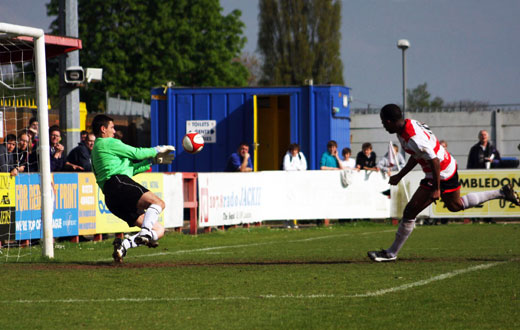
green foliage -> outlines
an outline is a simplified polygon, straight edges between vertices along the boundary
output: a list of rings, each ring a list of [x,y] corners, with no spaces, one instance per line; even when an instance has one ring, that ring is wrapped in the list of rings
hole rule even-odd
[[[341,2],[330,0],[294,0],[290,1],[278,0],[260,0],[259,29],[258,47],[263,59],[263,74],[261,83],[269,85],[300,85],[307,79],[313,79],[315,84],[343,84],[343,65],[340,58],[340,50]]]
[[[430,100],[431,96],[427,89],[427,83],[418,85],[414,90],[407,89],[407,109],[415,109],[438,108],[443,106],[444,101],[441,97],[436,97],[432,100]]]
[[[128,98],[149,100],[151,88],[173,80],[177,86],[242,86],[247,84],[248,71],[237,59],[247,39],[242,36],[244,25],[240,20],[241,11],[235,10],[225,17],[221,13],[222,9],[218,0],[181,0],[169,1],[151,0],[147,1],[135,0],[78,0],[79,36],[84,46],[80,53],[80,60],[83,67],[103,67],[103,83],[91,86],[81,95],[94,104],[99,104],[105,97],[105,91]],[[48,9],[48,15],[58,15],[58,0],[51,0]],[[57,25],[55,21],[53,27],[57,33]]]

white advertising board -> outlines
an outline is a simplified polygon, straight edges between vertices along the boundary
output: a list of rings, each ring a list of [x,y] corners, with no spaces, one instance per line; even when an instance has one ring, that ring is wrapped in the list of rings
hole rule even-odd
[[[176,173],[174,174],[163,174],[163,197],[166,207],[164,211],[164,222],[165,228],[183,227],[184,208],[183,186],[182,173]]]
[[[200,209],[199,216],[199,226],[204,227],[248,223],[269,220],[296,219],[311,219],[386,218],[390,215],[390,203],[388,197],[381,193],[389,188],[386,178],[381,173],[371,172],[351,172],[350,177],[350,184],[346,187],[342,184],[341,171],[297,171],[293,172],[279,171],[266,171],[251,173],[199,173],[198,180]]]

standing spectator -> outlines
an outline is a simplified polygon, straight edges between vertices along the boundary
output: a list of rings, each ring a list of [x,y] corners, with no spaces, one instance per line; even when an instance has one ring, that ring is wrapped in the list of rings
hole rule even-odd
[[[10,172],[12,176],[18,175],[17,164],[17,158],[15,153],[16,143],[16,136],[12,134],[8,134],[5,139],[5,143],[0,146],[0,172]]]
[[[39,128],[39,123],[37,119],[33,117],[29,121],[29,125],[27,128],[27,132],[29,135],[31,142],[29,148],[31,150],[35,150],[39,140],[38,132]]]
[[[485,130],[481,130],[478,136],[479,142],[472,146],[469,153],[467,165],[468,169],[486,169],[486,162],[492,164],[494,160],[500,161],[500,155],[498,151],[489,141],[489,133]]]
[[[378,162],[377,166],[380,171],[382,171],[389,176],[391,176],[392,172],[396,173],[405,166],[405,160],[401,153],[399,153],[399,148],[397,144],[393,144],[394,153],[393,157],[387,152],[383,158]]]
[[[87,138],[89,133],[87,132],[89,131],[83,130],[80,133],[80,142],[84,142]]]
[[[357,154],[356,161],[356,167],[360,170],[380,171],[379,170],[379,169],[376,165],[376,153],[372,151],[372,147],[371,143],[367,142],[362,144],[362,150]]]
[[[30,165],[29,161],[30,153],[30,139],[29,134],[25,131],[24,131],[18,135],[18,143],[17,148],[15,152],[17,156],[17,172],[25,172],[29,171]]]
[[[339,157],[337,149],[337,142],[333,140],[330,140],[327,144],[327,151],[322,154],[320,162],[320,169],[323,170],[338,170],[342,169],[341,164],[341,160]]]
[[[446,151],[448,151],[447,146],[448,148],[448,145],[446,141],[444,140],[440,140],[439,143]]]
[[[67,168],[71,168],[74,171],[81,171],[90,172],[92,171],[91,158],[91,152],[93,148],[96,138],[94,134],[90,132],[85,140],[85,141],[78,143],[78,146],[71,150],[71,151],[67,157],[67,161],[65,165]]]
[[[346,147],[342,149],[342,155],[344,159],[344,160],[341,161],[342,167],[344,169],[356,169],[356,164],[354,159],[352,158],[351,157],[351,149],[347,147]]]
[[[238,146],[237,152],[233,153],[229,156],[225,170],[227,172],[249,172],[253,171],[253,167],[249,152],[249,147],[247,143],[243,142]]]
[[[290,171],[302,171],[307,170],[307,164],[306,159],[304,155],[300,150],[300,146],[295,143],[289,145],[289,149],[285,155],[283,161],[283,170]]]
[[[60,144],[61,138],[61,134],[60,130],[58,126],[54,125],[55,126],[50,127],[49,131],[50,149],[50,166],[51,172],[61,171],[64,169],[65,161],[65,156],[63,155],[64,149],[64,145]]]

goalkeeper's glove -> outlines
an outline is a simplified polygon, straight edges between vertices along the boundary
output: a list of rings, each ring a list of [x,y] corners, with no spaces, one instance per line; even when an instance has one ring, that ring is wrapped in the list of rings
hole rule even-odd
[[[167,145],[160,145],[153,148],[157,151],[157,155],[152,159],[152,163],[155,164],[159,164],[164,165],[171,164],[174,159],[174,154],[170,153],[174,151],[175,151],[175,147]]]

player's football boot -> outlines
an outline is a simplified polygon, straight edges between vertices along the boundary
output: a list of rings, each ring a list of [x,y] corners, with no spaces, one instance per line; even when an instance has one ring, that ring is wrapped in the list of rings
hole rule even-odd
[[[149,245],[153,243],[150,242],[153,242],[152,238],[152,234],[150,230],[151,229],[145,228],[147,227],[142,227],[141,230],[135,238],[134,241],[138,246],[145,245],[152,247]]]
[[[113,242],[114,250],[112,255],[115,262],[118,263],[122,263],[123,261],[123,257],[127,256],[126,255],[126,249],[123,247],[121,238],[116,238]]]
[[[369,258],[373,261],[378,262],[385,262],[394,261],[396,260],[396,256],[391,256],[391,255],[387,253],[387,251],[383,249],[384,250],[376,251],[369,251],[367,254]]]
[[[505,185],[501,188],[501,192],[503,195],[505,200],[509,201],[518,206],[520,206],[520,198],[516,192],[514,190],[512,186],[512,184],[508,183],[510,184]]]

